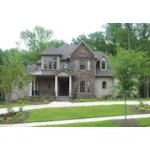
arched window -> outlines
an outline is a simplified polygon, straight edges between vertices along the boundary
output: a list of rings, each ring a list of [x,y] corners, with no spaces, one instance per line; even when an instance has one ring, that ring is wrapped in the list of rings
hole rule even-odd
[[[106,81],[103,81],[102,84],[102,89],[106,89],[107,85]]]
[[[106,69],[106,65],[104,59],[102,62],[102,70],[105,70]]]
[[[85,81],[81,81],[80,84],[80,92],[85,92]]]

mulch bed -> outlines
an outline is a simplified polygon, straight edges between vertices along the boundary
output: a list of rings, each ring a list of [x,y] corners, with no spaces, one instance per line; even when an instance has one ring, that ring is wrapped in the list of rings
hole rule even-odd
[[[135,108],[134,105],[129,105],[130,109],[132,114],[145,114],[150,113],[150,111],[141,111]]]
[[[139,122],[135,119],[125,119],[127,120],[123,119],[121,120],[115,120],[113,121],[121,126],[119,127],[139,127]],[[135,108],[134,105],[129,105],[130,109],[132,114],[145,114],[150,113],[150,111],[141,111]]]
[[[123,119],[121,120],[115,120],[114,122],[120,125],[120,127],[139,127],[139,125],[138,121],[137,121],[134,119],[125,119],[127,120]]]
[[[23,123],[27,120],[30,114],[30,112],[26,111],[28,112],[24,112],[25,117],[23,119],[19,120],[13,119],[15,120],[8,121],[7,118],[12,117],[13,117],[18,113],[16,112],[10,113],[2,114],[1,113],[0,118],[4,118],[4,121],[0,121],[0,124],[10,124]]]

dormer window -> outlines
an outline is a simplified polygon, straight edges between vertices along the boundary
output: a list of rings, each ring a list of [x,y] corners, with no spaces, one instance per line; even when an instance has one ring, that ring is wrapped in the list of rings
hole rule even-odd
[[[104,58],[102,58],[100,64],[100,69],[104,71],[108,69],[107,68],[106,59]]]
[[[105,61],[103,59],[102,64],[102,69],[105,70]]]

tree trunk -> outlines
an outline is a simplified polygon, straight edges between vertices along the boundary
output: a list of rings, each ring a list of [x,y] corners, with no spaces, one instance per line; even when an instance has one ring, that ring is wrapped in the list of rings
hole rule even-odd
[[[149,98],[149,80],[147,76],[146,88],[146,95],[147,93],[146,97]]]
[[[124,97],[124,107],[125,117],[125,121],[126,119],[126,94]]]

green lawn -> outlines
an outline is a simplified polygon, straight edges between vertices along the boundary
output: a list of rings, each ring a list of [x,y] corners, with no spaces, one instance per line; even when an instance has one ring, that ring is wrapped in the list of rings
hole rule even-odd
[[[31,113],[29,117],[26,122],[37,122],[48,121],[65,120],[71,119],[88,118],[98,117],[111,116],[116,116],[123,115],[124,113],[124,105],[111,105],[105,106],[105,105],[103,106],[81,106],[75,107],[57,108],[48,108],[32,110],[30,111]],[[131,114],[129,106],[127,106],[127,114]]]
[[[145,127],[150,126],[150,118],[137,118],[139,119],[135,119],[139,122],[140,127]]]
[[[21,106],[30,105],[28,104],[24,104],[15,103],[11,104],[6,104],[8,105],[4,104],[0,104],[0,108],[5,108],[12,107]]]
[[[100,121],[94,122],[80,123],[66,124],[59,125],[55,125],[41,126],[42,127],[119,127],[119,124],[115,123],[115,121],[111,120],[107,120],[109,121]],[[146,127],[150,126],[150,118],[141,118],[137,119],[134,120],[137,120],[139,123],[139,127]]]

